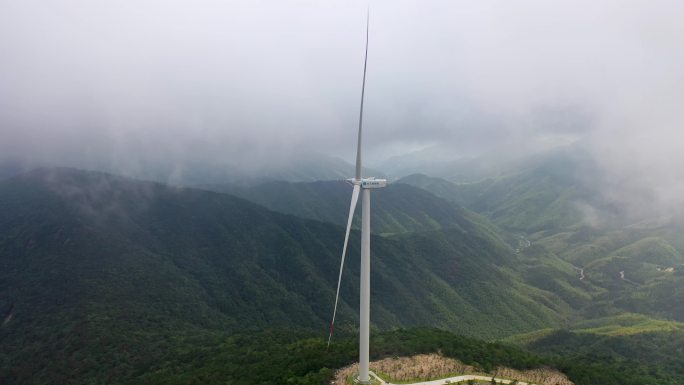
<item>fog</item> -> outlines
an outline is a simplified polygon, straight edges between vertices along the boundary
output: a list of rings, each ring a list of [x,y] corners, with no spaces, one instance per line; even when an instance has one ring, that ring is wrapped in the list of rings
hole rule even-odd
[[[166,1],[3,0],[0,9],[0,158],[18,157],[87,167],[105,163],[126,169],[150,162],[174,164],[208,161],[245,168],[315,152],[353,161],[365,33],[366,1]],[[370,3],[371,20],[364,151],[369,162],[378,165],[390,157],[418,151],[442,159],[477,156],[506,151],[525,153],[578,141],[594,154],[605,176],[605,194],[638,206],[644,198],[665,210],[684,205],[684,142],[681,127],[684,96],[684,2],[609,0],[599,1],[419,1],[375,0]]]

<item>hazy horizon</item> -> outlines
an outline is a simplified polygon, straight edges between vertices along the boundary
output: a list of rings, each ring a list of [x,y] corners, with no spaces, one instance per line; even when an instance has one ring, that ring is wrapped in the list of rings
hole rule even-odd
[[[99,3],[77,1],[11,1],[0,3],[0,52],[5,59],[0,65],[0,151],[3,155],[84,165],[103,163],[126,169],[153,161],[180,168],[191,163],[209,162],[247,169],[314,152],[353,161],[368,2],[252,1],[158,1]],[[386,159],[419,151],[423,158],[445,160],[513,152],[521,155],[579,140],[595,157],[606,181],[606,194],[640,197],[645,190],[666,207],[681,206],[684,187],[680,102],[684,94],[684,56],[679,45],[684,33],[684,4],[676,1],[583,1],[568,3],[487,1],[474,3],[443,1],[370,1],[371,18],[364,147],[368,165],[379,165]]]

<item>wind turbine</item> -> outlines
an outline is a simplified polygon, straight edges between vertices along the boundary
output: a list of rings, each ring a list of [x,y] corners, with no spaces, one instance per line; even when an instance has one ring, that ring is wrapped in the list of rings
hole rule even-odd
[[[370,311],[370,194],[372,189],[382,188],[386,186],[387,181],[383,179],[378,179],[371,177],[363,178],[361,174],[362,168],[362,138],[363,114],[369,35],[369,12],[367,16],[366,43],[363,75],[359,121],[355,177],[347,180],[353,187],[350,207],[346,229],[333,314],[328,342],[329,347],[333,331],[342,275],[352,221],[360,191],[362,195],[361,257],[360,284],[359,369],[358,384],[370,384],[369,365],[369,333]]]

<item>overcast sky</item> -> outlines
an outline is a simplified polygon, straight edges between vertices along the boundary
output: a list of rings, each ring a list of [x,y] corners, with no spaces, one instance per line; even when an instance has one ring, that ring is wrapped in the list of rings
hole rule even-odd
[[[227,157],[248,153],[254,158],[312,150],[353,160],[365,34],[366,1],[247,0],[243,1],[115,0],[0,0],[0,150],[4,155],[130,158],[143,153],[161,158],[194,156]],[[637,169],[655,178],[673,180],[681,193],[684,96],[684,8],[682,0],[462,1],[427,1],[372,0],[366,107],[367,158],[377,163],[386,157],[439,144],[459,157],[498,147],[561,143],[584,137],[617,179],[628,177]]]

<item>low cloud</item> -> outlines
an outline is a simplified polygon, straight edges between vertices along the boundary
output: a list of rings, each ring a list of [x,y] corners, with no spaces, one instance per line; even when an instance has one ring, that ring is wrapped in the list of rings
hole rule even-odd
[[[163,163],[178,174],[192,163],[206,160],[239,168],[275,162],[310,150],[353,160],[365,26],[366,1],[168,1],[152,0],[97,3],[81,0],[46,1],[29,0],[0,3],[0,152],[3,157],[17,156],[83,166],[105,164],[126,169],[145,168],[150,162]],[[366,160],[377,163],[391,156],[432,147],[441,149],[439,156],[471,156],[504,148],[530,148],[580,140],[588,146],[606,175],[604,193],[638,206],[646,197],[663,209],[684,206],[681,102],[684,98],[684,55],[680,45],[684,35],[684,2],[673,0],[640,1],[626,0],[551,2],[539,0],[465,2],[461,1],[372,1],[366,116]]]

